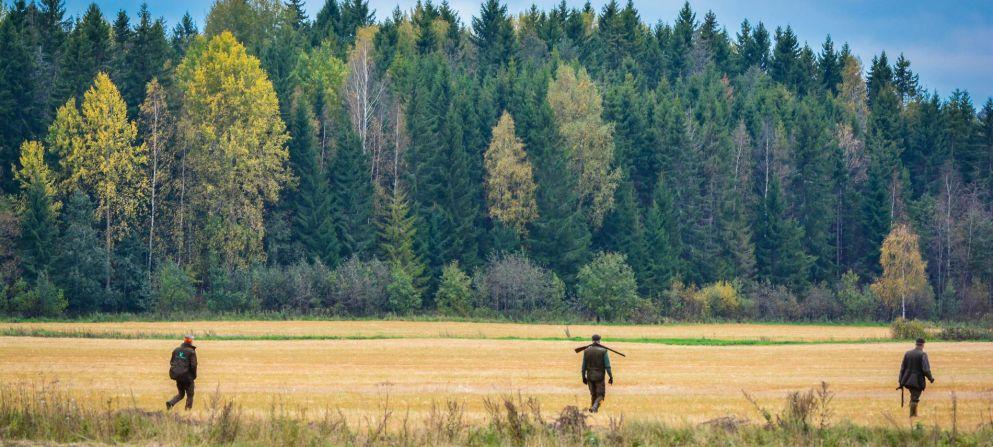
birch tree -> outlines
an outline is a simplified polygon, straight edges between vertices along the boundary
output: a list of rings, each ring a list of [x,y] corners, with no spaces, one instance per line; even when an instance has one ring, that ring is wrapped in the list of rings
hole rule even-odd
[[[63,188],[67,194],[80,190],[94,197],[97,204],[96,212],[104,222],[104,245],[108,255],[105,262],[105,290],[111,290],[111,255],[114,242],[120,240],[134,226],[137,212],[145,197],[148,179],[142,174],[147,160],[146,146],[136,144],[137,125],[127,119],[127,107],[117,88],[106,74],[101,72],[97,75],[93,85],[84,95],[81,109],[77,109],[74,98],[59,109],[50,130],[50,144],[59,156],[64,177]]]

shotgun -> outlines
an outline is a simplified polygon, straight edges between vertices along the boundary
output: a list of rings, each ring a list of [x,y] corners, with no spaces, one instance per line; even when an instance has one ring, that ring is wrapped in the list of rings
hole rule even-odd
[[[901,385],[896,389],[901,391],[901,408],[905,407],[904,406],[904,387]]]
[[[583,351],[589,347],[592,346],[597,345],[617,354],[623,357],[626,357],[625,354],[610,348],[598,343],[594,343],[587,345],[576,348],[575,347],[575,352],[578,353]]]

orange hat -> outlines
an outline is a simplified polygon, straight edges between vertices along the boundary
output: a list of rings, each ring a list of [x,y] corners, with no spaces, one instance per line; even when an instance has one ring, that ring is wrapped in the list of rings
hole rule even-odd
[[[191,335],[185,335],[183,340],[185,344],[186,343],[192,343],[194,339],[195,338]]]

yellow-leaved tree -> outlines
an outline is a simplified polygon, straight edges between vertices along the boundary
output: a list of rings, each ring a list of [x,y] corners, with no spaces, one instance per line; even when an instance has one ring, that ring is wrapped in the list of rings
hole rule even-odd
[[[486,171],[485,186],[490,216],[505,224],[523,236],[526,232],[526,225],[538,216],[535,194],[536,187],[530,163],[527,158],[522,141],[515,134],[515,124],[509,113],[505,111],[492,131],[491,142],[484,155],[484,162]]]
[[[933,292],[928,282],[926,274],[926,263],[922,258],[919,248],[918,236],[905,224],[900,223],[895,225],[883,242],[881,249],[880,262],[883,269],[883,274],[871,287],[872,291],[891,309],[900,309],[902,318],[906,318],[908,306],[917,309],[927,308],[933,298]]]
[[[68,194],[78,190],[87,194],[97,202],[97,214],[102,222],[106,253],[113,253],[113,244],[125,236],[136,224],[139,206],[143,203],[147,189],[147,178],[144,173],[147,158],[145,147],[136,143],[137,125],[127,117],[127,106],[117,88],[106,73],[99,72],[93,85],[84,95],[81,108],[77,109],[74,97],[58,110],[49,133],[50,145],[59,157],[62,170],[62,188]],[[105,264],[105,287],[109,291],[111,279],[111,256],[107,256]]]
[[[612,166],[614,158],[613,124],[603,120],[602,99],[595,85],[585,69],[576,70],[563,63],[557,70],[554,78],[550,82],[547,97],[562,136],[570,167],[578,177],[576,194],[586,217],[595,228],[600,226],[606,213],[613,208],[614,194],[620,178],[620,171]]]
[[[272,84],[257,58],[248,54],[245,48],[227,31],[208,39],[199,37],[176,70],[176,84],[182,93],[178,136],[186,150],[180,160],[185,192],[180,212],[183,228],[176,230],[193,238],[189,241],[180,241],[180,261],[189,258],[205,266],[211,258],[234,266],[243,266],[263,259],[264,206],[278,199],[280,190],[292,178],[287,166],[288,151],[286,145],[289,138],[279,112],[278,100]],[[189,254],[183,253],[188,243]]]

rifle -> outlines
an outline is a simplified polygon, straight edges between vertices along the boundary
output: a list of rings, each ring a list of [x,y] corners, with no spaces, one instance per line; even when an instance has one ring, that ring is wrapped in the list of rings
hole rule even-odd
[[[626,357],[625,354],[610,348],[598,343],[593,343],[588,345],[575,348],[575,352],[577,353],[581,352],[590,347],[595,345],[598,346],[602,347],[623,357]]]
[[[904,406],[904,389],[903,384],[896,389],[901,391],[901,408],[905,407]]]

